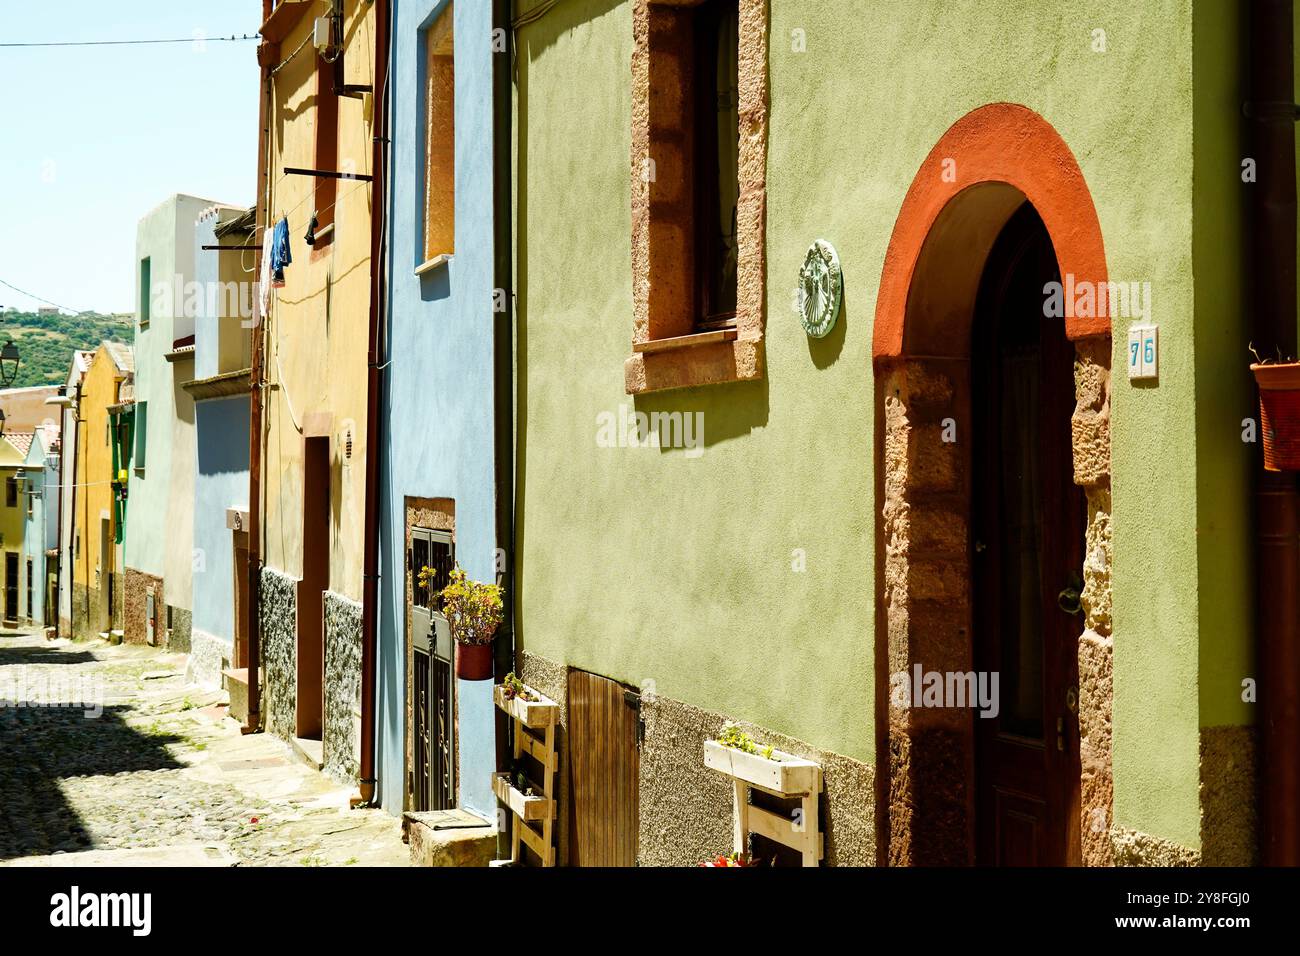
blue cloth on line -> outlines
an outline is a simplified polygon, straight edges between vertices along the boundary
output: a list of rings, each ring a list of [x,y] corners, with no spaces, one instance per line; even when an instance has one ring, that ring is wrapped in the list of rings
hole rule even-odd
[[[282,217],[275,225],[273,235],[271,252],[272,286],[278,288],[283,287],[285,283],[284,276],[284,268],[292,262],[289,244],[289,234],[287,218]]]

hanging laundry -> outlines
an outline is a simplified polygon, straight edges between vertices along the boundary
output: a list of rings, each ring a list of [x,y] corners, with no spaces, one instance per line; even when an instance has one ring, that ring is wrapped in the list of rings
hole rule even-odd
[[[272,244],[271,265],[273,274],[272,279],[272,287],[281,288],[285,286],[284,268],[292,263],[292,259],[289,246],[289,235],[287,218],[282,217],[275,225]]]
[[[260,317],[264,320],[269,317],[270,292],[272,285],[272,262],[274,229],[265,229],[263,233],[264,238],[261,263],[261,269],[258,286],[259,290]]]

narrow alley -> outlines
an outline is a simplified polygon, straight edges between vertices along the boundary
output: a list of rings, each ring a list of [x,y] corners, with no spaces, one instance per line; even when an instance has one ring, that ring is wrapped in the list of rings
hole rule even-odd
[[[0,802],[0,866],[91,865],[130,866],[409,865],[398,820],[378,809],[348,809],[350,789],[293,758],[283,742],[267,734],[244,735],[226,713],[225,694],[186,681],[187,656],[147,646],[45,639],[38,631],[0,631]]]

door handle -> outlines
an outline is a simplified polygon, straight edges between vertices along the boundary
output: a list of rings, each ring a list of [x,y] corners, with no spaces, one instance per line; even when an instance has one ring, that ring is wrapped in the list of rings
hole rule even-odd
[[[1063,612],[1070,615],[1075,615],[1081,612],[1081,592],[1075,587],[1071,586],[1060,591],[1058,595],[1058,605]]]
[[[1066,689],[1064,703],[1066,710],[1071,714],[1077,714],[1078,708],[1078,689],[1072,686]],[[1065,716],[1058,716],[1056,723],[1056,740],[1057,750],[1062,753],[1065,749],[1066,721]]]

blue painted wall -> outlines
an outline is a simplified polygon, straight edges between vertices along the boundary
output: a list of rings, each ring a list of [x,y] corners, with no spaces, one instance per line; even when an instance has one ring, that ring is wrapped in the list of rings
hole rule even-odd
[[[493,246],[491,48],[491,5],[483,0],[460,0],[454,7],[455,133],[455,254],[451,262],[421,277],[414,274],[423,251],[424,31],[445,8],[444,0],[399,0],[395,4],[392,59],[392,179],[389,258],[389,357],[384,396],[385,436],[381,458],[382,477],[377,747],[379,798],[385,810],[400,814],[404,797],[405,657],[405,498],[454,498],[456,554],[461,565],[474,580],[495,581],[492,334]],[[459,683],[460,805],[494,818],[496,806],[489,779],[495,767],[494,718],[490,681]]]
[[[248,488],[250,410],[247,395],[203,400],[195,403],[196,455],[194,517],[194,547],[198,553],[193,573],[193,625],[195,629],[233,644],[234,630],[233,586],[234,576],[232,533],[226,524],[226,509],[236,506],[247,506]]]

